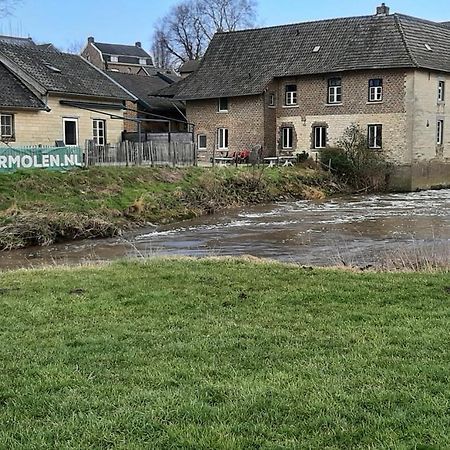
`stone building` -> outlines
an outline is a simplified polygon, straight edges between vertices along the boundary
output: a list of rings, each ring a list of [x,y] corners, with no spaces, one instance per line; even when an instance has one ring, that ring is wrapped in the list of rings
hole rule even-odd
[[[109,71],[135,74],[140,72],[143,69],[150,69],[154,68],[151,56],[142,48],[141,42],[137,42],[133,45],[113,44],[96,42],[94,37],[89,37],[86,46],[82,51],[81,56],[93,64],[100,69]]]
[[[385,152],[396,164],[397,170],[392,182],[392,188],[410,190],[450,184],[450,110],[445,106],[450,99],[446,91],[450,76],[450,30],[448,24],[442,24],[398,14],[391,14],[383,3],[372,16],[343,18],[216,34],[197,70],[171,90],[175,97],[186,102],[187,118],[194,126],[199,151],[210,155],[214,152],[238,151],[256,146],[263,146],[265,156],[306,151],[311,154],[320,152],[322,148],[334,146],[347,127],[355,123],[366,129],[368,145],[374,151]]]

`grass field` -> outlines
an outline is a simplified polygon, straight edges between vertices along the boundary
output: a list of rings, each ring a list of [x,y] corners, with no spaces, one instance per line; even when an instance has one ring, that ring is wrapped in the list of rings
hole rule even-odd
[[[357,273],[335,270],[304,269],[278,264],[239,260],[156,260],[145,263],[117,263],[109,266],[0,273],[0,449],[94,448],[149,449],[450,449],[450,273]]]

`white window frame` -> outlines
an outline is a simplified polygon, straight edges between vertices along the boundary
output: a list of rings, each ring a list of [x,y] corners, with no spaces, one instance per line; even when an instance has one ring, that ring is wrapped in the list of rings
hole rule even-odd
[[[439,80],[438,83],[438,102],[444,102],[445,100],[445,81],[443,80]]]
[[[222,97],[218,99],[218,112],[224,113],[228,112],[229,105],[229,101],[228,97]],[[225,108],[221,107],[224,106],[220,103],[223,101],[227,102],[226,103],[226,107]]]
[[[316,149],[321,149],[326,148],[327,132],[327,127],[322,125],[316,125],[318,126],[313,126],[313,148]]]
[[[207,135],[205,134],[198,134],[197,137],[197,149],[200,150],[206,150],[207,148]],[[204,136],[205,141],[205,145],[203,146],[201,146],[201,138],[203,138]]]
[[[147,59],[145,58],[139,58],[139,64],[142,65],[147,65]]]
[[[376,79],[370,79],[369,82],[369,97],[368,101],[371,102],[381,102],[383,99],[383,81],[380,77]],[[376,82],[380,82],[380,85],[375,86],[371,86],[372,82]]]
[[[271,107],[275,107],[276,105],[276,96],[274,92],[270,92],[269,95],[269,99],[268,106]]]
[[[10,140],[14,139],[15,135],[15,133],[14,114],[8,113],[1,113],[0,116],[0,135],[1,139],[6,139]],[[9,123],[6,123],[7,119],[9,119]],[[5,131],[9,129],[9,134]]]
[[[70,147],[74,147],[78,146],[79,140],[79,136],[78,134],[79,130],[78,119],[76,118],[63,118],[63,139],[64,145]],[[75,123],[75,133],[76,143],[74,144],[67,144],[66,137],[66,122],[71,122]]]
[[[439,119],[437,120],[436,137],[436,144],[439,145],[443,145],[444,139],[444,121],[443,119]]]
[[[342,102],[342,79],[338,77],[336,77],[328,79],[328,104],[341,104]],[[336,85],[330,84],[334,81],[336,81],[339,80],[339,85]]]
[[[111,55],[110,58],[110,62],[114,63],[118,63],[119,62],[119,58],[120,57],[116,56]]]
[[[291,127],[282,127],[281,129],[282,149],[292,149],[293,147],[293,128]]]
[[[217,149],[220,150],[228,150],[229,141],[229,136],[228,129],[226,128],[218,128],[217,133]]]
[[[106,144],[106,121],[103,119],[93,119],[93,137],[94,143],[98,146],[105,146]],[[101,124],[100,128],[99,124]]]
[[[286,84],[285,87],[285,106],[297,106],[298,102],[297,101],[297,93],[298,89],[297,88],[297,84]],[[295,90],[291,90],[287,91],[288,87],[293,87],[291,86],[295,86]]]
[[[367,136],[367,140],[368,148],[373,149],[378,149],[376,150],[382,149],[383,142],[382,133],[382,124],[369,124],[368,127]],[[377,141],[380,141],[380,145],[377,145]]]

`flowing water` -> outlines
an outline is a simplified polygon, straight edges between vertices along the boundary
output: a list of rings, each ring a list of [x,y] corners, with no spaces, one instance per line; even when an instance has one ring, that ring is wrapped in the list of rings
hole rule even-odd
[[[34,267],[44,264],[74,264],[89,261],[103,261],[126,257],[166,255],[213,256],[238,255],[250,255],[304,264],[325,266],[345,263],[362,266],[379,264],[384,260],[407,250],[416,253],[423,250],[445,254],[450,251],[450,189],[401,194],[388,194],[337,198],[320,201],[300,201],[242,208],[169,226],[152,227],[115,239],[76,242],[10,252],[0,253],[0,269],[23,267]]]

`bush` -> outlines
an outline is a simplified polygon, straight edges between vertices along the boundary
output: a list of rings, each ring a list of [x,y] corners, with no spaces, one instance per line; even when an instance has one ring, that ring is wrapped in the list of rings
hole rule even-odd
[[[345,130],[343,135],[337,142],[337,148],[327,148],[320,151],[320,160],[322,164],[327,167],[343,181],[355,188],[360,190],[373,191],[385,190],[388,184],[392,166],[385,154],[377,150],[368,148],[366,136],[360,126],[356,124],[353,124]]]

